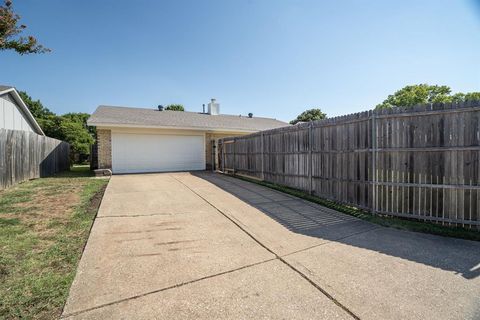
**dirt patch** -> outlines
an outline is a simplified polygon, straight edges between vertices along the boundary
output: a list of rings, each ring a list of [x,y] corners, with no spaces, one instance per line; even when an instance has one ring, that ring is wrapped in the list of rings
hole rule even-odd
[[[107,185],[105,185],[101,187],[99,191],[94,194],[91,198],[87,207],[86,212],[90,213],[95,212],[97,212],[100,206],[101,202],[103,198],[104,193],[106,189]]]
[[[0,214],[0,218],[7,218],[15,214],[15,217],[19,219],[22,225],[28,226],[30,230],[34,232],[43,239],[47,240],[55,235],[57,228],[69,222],[72,215],[82,202],[81,195],[84,188],[88,180],[84,179],[63,179],[53,180],[49,179],[47,183],[38,183],[32,185],[26,190],[16,190],[12,189],[10,192],[28,191],[29,199],[21,202],[11,201],[11,203],[3,207]],[[106,186],[105,184],[92,196],[82,211],[87,214],[95,214],[99,208]],[[8,196],[9,192],[5,193],[2,192],[2,196]]]
[[[55,226],[63,223],[69,220],[71,215],[80,202],[80,193],[84,184],[81,184],[76,186],[54,194],[45,192],[45,190],[32,190],[34,193],[31,201],[22,203],[15,204],[15,207],[20,207],[26,209],[23,214],[18,215],[23,224],[30,225],[35,232],[45,237],[55,233]]]

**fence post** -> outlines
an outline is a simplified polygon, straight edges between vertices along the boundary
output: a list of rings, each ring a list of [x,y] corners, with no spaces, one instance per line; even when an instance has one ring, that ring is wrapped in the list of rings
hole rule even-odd
[[[233,155],[232,168],[232,172],[234,176],[235,174],[235,161],[236,155],[235,157],[236,151],[235,153],[236,149],[236,138],[233,138]]]
[[[216,165],[216,143],[215,139],[211,139],[211,149],[212,147],[211,154],[212,161],[211,166],[211,171],[214,172],[215,172],[216,168],[215,163]]]
[[[220,151],[219,157],[219,161],[221,156],[221,169],[222,173],[225,173],[224,167],[225,169],[225,162],[224,164],[225,159],[224,152],[224,148],[225,148],[223,139],[219,139],[219,140],[218,146]]]
[[[313,158],[312,160],[313,155],[312,151],[313,147],[313,122],[311,121],[309,122],[308,131],[308,136],[309,136],[308,140],[308,144],[309,148],[308,147],[309,152],[308,157],[308,169],[309,189],[309,194],[312,195],[313,193]]]
[[[372,175],[372,213],[375,215],[377,211],[377,197],[376,193],[377,185],[376,160],[377,148],[377,142],[376,123],[375,110],[373,110],[372,113],[371,117],[372,129],[371,135],[372,143]]]
[[[264,180],[264,135],[262,131],[260,136],[261,138],[261,179]]]

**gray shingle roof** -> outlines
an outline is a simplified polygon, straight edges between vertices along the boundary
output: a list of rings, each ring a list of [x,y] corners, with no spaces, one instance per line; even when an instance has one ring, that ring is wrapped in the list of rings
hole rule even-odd
[[[0,85],[0,92],[13,88],[12,86],[2,85]]]
[[[167,111],[159,111],[155,109],[135,108],[111,106],[99,106],[89,119],[87,124],[92,126],[103,125],[141,126],[156,127],[189,128],[213,130],[219,130],[223,129],[232,131],[236,130],[243,131],[257,131],[270,129],[287,126],[287,123],[275,119],[258,117],[250,118],[246,116],[222,115],[213,115],[191,112]]]

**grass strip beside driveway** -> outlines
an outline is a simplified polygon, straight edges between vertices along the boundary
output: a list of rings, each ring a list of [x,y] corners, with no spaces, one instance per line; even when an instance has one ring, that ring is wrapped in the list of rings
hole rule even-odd
[[[108,181],[104,179],[93,179],[87,166],[78,166],[69,171],[47,178],[42,178],[25,182],[0,192],[0,298],[0,319],[51,319],[59,317],[68,294],[69,289],[75,275],[76,268],[106,186]]]

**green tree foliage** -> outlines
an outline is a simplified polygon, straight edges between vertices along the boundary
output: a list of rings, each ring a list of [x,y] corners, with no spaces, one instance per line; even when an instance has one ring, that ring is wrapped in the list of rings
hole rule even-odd
[[[477,101],[480,100],[480,92],[471,92],[469,93],[458,93],[452,96],[452,102],[473,101],[473,100]]]
[[[447,86],[443,86],[423,84],[418,85],[409,85],[388,96],[386,100],[376,106],[376,109],[399,107],[412,107],[418,104],[435,103],[440,103],[461,102],[469,100],[476,100],[480,99],[480,92],[462,93],[451,94],[451,88]]]
[[[68,119],[73,122],[77,122],[82,124],[82,125],[91,135],[96,136],[96,128],[87,125],[87,121],[90,116],[90,114],[86,113],[68,113],[61,116]]]
[[[40,100],[38,100],[34,101],[26,92],[22,91],[18,91],[18,92],[22,99],[28,107],[33,116],[37,119],[42,119],[55,114],[48,109],[49,108],[44,107]]]
[[[25,37],[20,35],[26,27],[24,24],[19,25],[20,16],[13,11],[12,6],[12,0],[6,0],[3,6],[0,6],[0,50],[13,50],[20,54],[43,53],[51,51],[36,42],[38,41],[32,36]]]
[[[46,135],[50,137],[68,142],[71,146],[71,149],[73,153],[88,155],[90,152],[90,145],[94,143],[95,129],[87,126],[86,122],[89,116],[87,113],[69,113],[59,116],[54,113],[47,108],[43,106],[40,100],[34,100],[25,92],[19,91],[20,95],[32,114],[35,118]]]
[[[64,140],[60,130],[59,129],[62,118],[54,114],[50,115],[36,119],[46,136],[61,140]]]
[[[302,122],[307,122],[311,121],[324,119],[326,118],[326,114],[321,111],[321,109],[315,108],[304,111],[295,119],[289,122],[293,125]]]
[[[94,142],[92,135],[86,129],[81,122],[77,122],[71,121],[63,117],[59,117],[62,119],[60,123],[59,130],[65,139],[62,139],[70,144],[72,150],[77,153],[86,155],[90,154],[90,147]]]
[[[185,111],[185,109],[183,105],[181,104],[171,104],[167,106],[166,106],[165,110],[178,111]]]

